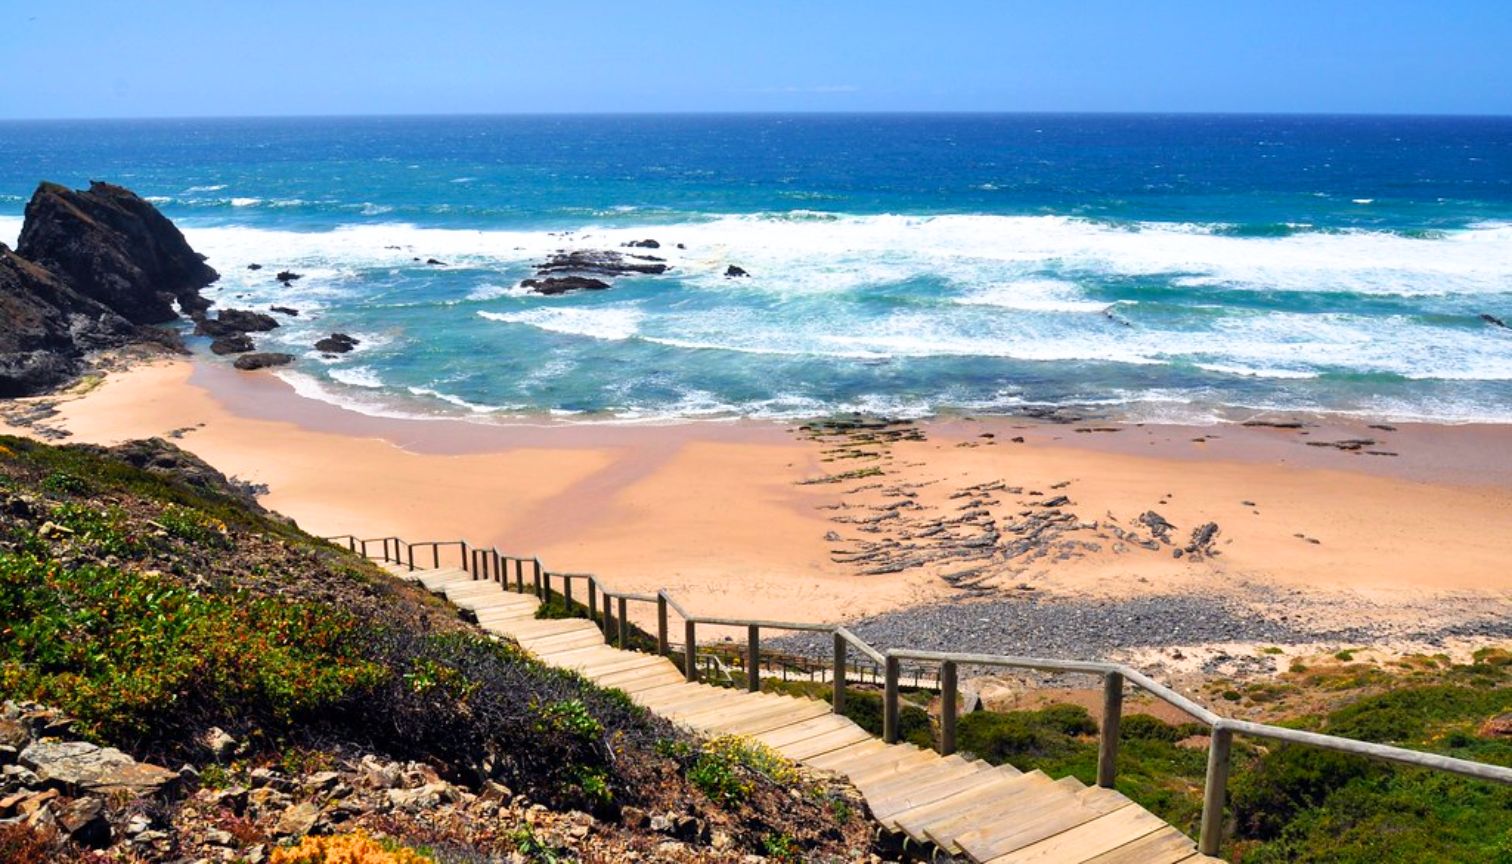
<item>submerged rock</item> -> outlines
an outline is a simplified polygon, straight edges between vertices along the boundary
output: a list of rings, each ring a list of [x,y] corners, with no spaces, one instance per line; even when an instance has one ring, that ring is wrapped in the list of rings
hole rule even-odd
[[[725,277],[730,278],[747,277],[750,275],[746,270],[739,266],[733,264],[728,266],[724,274]]]
[[[71,190],[54,183],[41,183],[28,204],[16,252],[59,276],[81,294],[102,303],[134,324],[161,324],[177,319],[174,302],[187,314],[202,312],[211,305],[198,292],[220,276],[190,247],[180,231],[152,205],[124,187],[96,181],[86,190]]]
[[[272,367],[286,365],[292,363],[295,359],[292,354],[277,352],[248,353],[238,357],[234,364],[235,368],[245,371],[252,371]]]
[[[543,295],[558,295],[581,290],[591,291],[604,290],[610,287],[609,283],[596,278],[575,276],[551,277],[541,279],[527,279],[522,282],[521,286]]]
[[[196,319],[196,333],[217,337],[240,333],[269,331],[280,326],[276,319],[266,314],[247,310],[231,309],[223,309],[214,320],[203,316]]]
[[[314,344],[315,349],[327,353],[346,353],[352,351],[361,341],[344,333],[333,333],[329,336],[319,340]]]
[[[1479,316],[1481,320],[1494,326],[1506,329],[1511,329],[1503,319],[1488,313],[1481,313]]]
[[[281,271],[274,276],[276,280],[286,285],[293,281],[303,278],[302,275],[292,271]]]
[[[217,355],[222,355],[242,353],[253,351],[255,347],[252,338],[244,333],[236,333],[217,338],[210,344],[210,350]]]
[[[640,260],[633,260],[615,251],[600,251],[579,250],[568,252],[558,252],[544,263],[537,266],[538,275],[564,271],[612,276],[631,274],[659,275],[666,272],[668,268],[664,262],[644,256],[635,256]]]
[[[622,245],[633,248],[638,248],[659,249],[661,245],[659,242],[653,239],[643,239],[645,240],[631,241]]]
[[[299,310],[291,307],[281,306],[270,306],[270,311],[291,317],[296,317],[300,315]]]

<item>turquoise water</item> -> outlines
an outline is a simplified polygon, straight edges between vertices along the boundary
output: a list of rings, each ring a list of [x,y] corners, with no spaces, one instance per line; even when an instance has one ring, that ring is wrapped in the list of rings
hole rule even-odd
[[[13,241],[25,201],[38,180],[120,182],[157,202],[224,276],[212,293],[222,306],[292,305],[303,312],[262,342],[302,356],[284,376],[304,393],[377,413],[634,419],[749,416],[798,417],[855,409],[914,416],[950,411],[1011,413],[1041,405],[1085,405],[1136,419],[1201,419],[1271,410],[1345,411],[1383,418],[1512,419],[1512,332],[1484,322],[1481,313],[1512,320],[1512,118],[1140,116],[813,116],[523,117],[0,123],[0,240]],[[621,278],[606,292],[544,298],[516,287],[553,249],[606,248],[654,237],[672,268],[665,276]],[[332,362],[309,347],[331,330],[359,336],[360,350]],[[281,268],[305,274],[287,289],[272,278]],[[749,279],[725,279],[730,263],[750,271]]]

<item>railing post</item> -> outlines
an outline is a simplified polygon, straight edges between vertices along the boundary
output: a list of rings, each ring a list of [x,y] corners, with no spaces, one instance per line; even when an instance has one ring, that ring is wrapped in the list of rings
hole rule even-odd
[[[562,590],[564,606],[569,616],[573,616],[573,592],[572,587],[573,583],[573,579],[571,575],[563,574],[562,579],[563,585]]]
[[[686,680],[690,682],[698,682],[698,672],[696,666],[696,636],[695,631],[696,625],[694,620],[685,620],[685,647],[684,651],[685,675]]]
[[[658,627],[657,632],[657,651],[659,656],[665,656],[668,652],[668,608],[667,599],[664,593],[658,591],[657,604]]]
[[[549,604],[551,600],[552,590],[552,574],[548,571],[543,571],[542,575],[543,595],[543,603]]]
[[[1103,710],[1098,756],[1097,785],[1104,788],[1115,788],[1116,762],[1119,744],[1124,678],[1121,673],[1113,671],[1105,674],[1104,679]]]
[[[746,664],[747,668],[747,688],[749,692],[760,692],[760,640],[759,625],[748,625],[747,652]]]
[[[612,645],[614,632],[614,616],[612,606],[612,595],[607,591],[603,593],[603,622],[602,629],[605,643]]]
[[[627,599],[623,596],[618,597],[618,607],[617,611],[618,623],[618,644],[621,649],[626,647],[628,640],[627,607]]]
[[[834,644],[833,648],[832,697],[833,714],[842,714],[844,709],[846,680],[846,664],[847,646],[845,638],[838,632],[833,635]]]
[[[471,563],[468,558],[469,552],[469,547],[465,540],[461,540],[459,541],[460,554],[463,564],[465,570],[469,569],[469,564]]]
[[[892,744],[897,743],[899,739],[899,683],[900,659],[889,653],[885,659],[885,679],[883,717],[883,738],[885,743]]]
[[[516,587],[516,592],[523,595],[525,592],[525,586],[523,574],[523,559],[515,558],[514,564]]]
[[[941,705],[941,732],[939,754],[947,757],[956,751],[957,707],[957,664],[953,661],[946,661],[941,664],[940,671]]]
[[[1200,854],[1217,856],[1221,845],[1227,782],[1230,766],[1232,731],[1216,723],[1212,729],[1204,793],[1199,844]]]
[[[504,571],[504,562],[496,547],[492,552],[492,570],[494,581],[507,590],[508,586],[507,581],[507,575]]]
[[[533,584],[535,596],[544,602],[543,586],[542,582],[544,573],[543,567],[541,569],[538,559],[534,561],[533,574]]]
[[[598,606],[598,592],[596,580],[590,576],[588,582],[588,600],[589,620],[596,625],[599,625]],[[605,634],[607,637],[607,630]]]
[[[433,553],[433,569],[439,569],[439,544],[433,542],[431,546]]]

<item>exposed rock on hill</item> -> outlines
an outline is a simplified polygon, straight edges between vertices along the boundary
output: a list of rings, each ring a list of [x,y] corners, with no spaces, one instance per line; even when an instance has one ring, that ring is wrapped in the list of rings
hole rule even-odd
[[[55,275],[0,245],[0,321],[5,321],[0,330],[0,398],[29,395],[59,384],[78,373],[83,352],[122,345],[139,337],[138,328],[102,304],[79,294]]]
[[[187,313],[203,312],[210,304],[198,293],[220,275],[191,248],[179,230],[151,204],[121,186],[95,181],[88,190],[74,191],[53,183],[41,183],[28,204],[16,253],[56,273],[78,292],[102,303],[135,324],[161,324],[176,319],[174,301]]]

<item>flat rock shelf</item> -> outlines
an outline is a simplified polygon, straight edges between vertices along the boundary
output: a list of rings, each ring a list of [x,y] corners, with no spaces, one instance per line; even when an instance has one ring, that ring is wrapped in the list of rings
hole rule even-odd
[[[955,755],[944,757],[909,744],[885,744],[819,700],[741,691],[686,681],[681,671],[665,657],[609,647],[595,624],[585,619],[536,619],[537,597],[504,590],[497,582],[476,579],[461,569],[414,570],[389,564],[395,574],[418,583],[471,614],[483,629],[514,640],[549,664],[576,670],[601,686],[621,689],[639,704],[699,735],[746,735],[805,765],[842,774],[862,792],[875,819],[886,829],[974,862],[1093,862],[1103,864],[1200,864],[1219,860],[1198,854],[1193,840],[1114,790],[1086,786],[1071,776],[1055,780],[1038,771],[1025,772]]]

